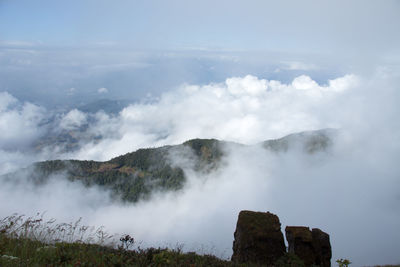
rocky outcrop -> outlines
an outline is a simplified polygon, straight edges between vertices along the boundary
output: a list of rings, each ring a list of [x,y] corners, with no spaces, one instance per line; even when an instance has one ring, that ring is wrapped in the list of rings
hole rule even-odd
[[[304,263],[307,266],[309,266],[315,262],[315,254],[313,248],[313,242],[312,233],[308,227],[296,226],[288,226],[285,228],[286,238],[288,245],[288,252],[296,254]]]
[[[253,263],[267,265],[272,265],[281,257],[286,253],[286,249],[282,232],[281,231],[281,224],[277,215],[267,212],[240,211],[234,236],[232,261],[242,263]]]
[[[331,248],[330,244],[329,235],[319,229],[315,228],[310,231],[309,227],[297,226],[287,226],[285,229],[286,234],[286,238],[288,242],[288,252],[296,254],[304,263],[306,266],[310,266],[314,264],[323,267],[330,267],[331,252]]]
[[[312,231],[313,241],[313,245],[316,257],[316,259],[315,264],[320,266],[323,267],[330,267],[331,265],[331,260],[332,254],[329,234],[326,233],[317,228],[313,228]]]
[[[285,228],[286,238],[288,242],[288,249],[287,254],[281,229],[281,224],[277,216],[269,212],[257,212],[244,210],[239,213],[236,229],[234,235],[233,250],[232,261],[239,263],[253,263],[258,265],[275,266],[278,260],[280,264],[287,259],[292,259],[289,257],[295,257],[297,261],[301,261],[299,265],[311,266],[330,267],[330,263],[332,255],[329,235],[317,228],[309,229],[309,227],[299,226],[288,226]]]

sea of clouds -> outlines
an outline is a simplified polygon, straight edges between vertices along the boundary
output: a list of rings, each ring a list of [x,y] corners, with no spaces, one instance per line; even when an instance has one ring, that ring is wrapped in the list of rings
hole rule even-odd
[[[73,221],[82,216],[84,223],[97,226],[102,225],[111,233],[129,233],[144,245],[171,246],[184,243],[185,249],[215,254],[221,257],[230,257],[234,231],[238,212],[243,209],[274,212],[279,216],[283,225],[303,225],[320,228],[330,234],[333,248],[333,259],[349,258],[357,265],[398,263],[400,214],[397,208],[399,204],[400,172],[397,160],[400,150],[400,123],[398,119],[400,94],[398,85],[400,78],[394,69],[380,67],[369,77],[351,74],[332,78],[323,83],[318,83],[308,76],[301,75],[288,82],[259,78],[251,75],[228,78],[225,82],[202,85],[185,84],[156,98],[133,104],[114,115],[103,112],[89,114],[76,109],[55,115],[41,106],[20,101],[7,92],[0,92],[0,173],[6,173],[40,160],[59,158],[66,159],[105,160],[144,147],[155,147],[180,143],[193,138],[214,138],[246,144],[252,144],[300,131],[333,128],[340,129],[331,150],[310,155],[296,149],[280,154],[274,154],[257,145],[245,147],[225,146],[224,166],[207,175],[194,172],[186,160],[177,155],[171,155],[174,162],[185,170],[188,181],[182,192],[155,195],[151,200],[134,204],[125,204],[113,202],[106,191],[90,188],[58,178],[39,188],[30,184],[1,181],[0,198],[0,215],[4,217],[14,212],[30,215],[45,211],[47,216],[63,221]],[[87,125],[84,131],[77,132],[77,137],[102,136],[97,140],[82,139],[78,150],[66,152],[58,147],[43,148],[39,151],[30,149],[30,145],[46,134],[46,122],[52,115],[52,129],[71,131]]]

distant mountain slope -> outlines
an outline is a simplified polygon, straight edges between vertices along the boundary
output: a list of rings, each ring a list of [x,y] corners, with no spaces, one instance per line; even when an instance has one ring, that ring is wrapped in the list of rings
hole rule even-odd
[[[300,149],[304,152],[308,153],[312,153],[325,150],[333,143],[332,138],[337,134],[338,130],[334,129],[323,129],[321,130],[312,131],[308,131],[297,133],[291,134],[279,139],[269,140],[262,142],[264,148],[277,152],[285,152],[289,149],[295,148]]]
[[[113,196],[129,202],[135,202],[141,199],[148,199],[152,192],[178,191],[183,188],[186,178],[183,170],[172,162],[170,155],[185,152],[189,152],[180,156],[192,157],[193,167],[196,171],[208,172],[218,168],[220,162],[224,155],[224,146],[232,143],[211,139],[192,139],[180,145],[142,149],[117,157],[105,162],[70,160],[54,160],[35,163],[29,168],[3,176],[4,179],[13,180],[23,176],[27,173],[30,180],[36,184],[40,185],[55,176],[61,176],[73,181],[80,181],[87,186],[96,185],[111,190]],[[327,149],[332,143],[332,137],[336,131],[328,129],[294,134],[289,135],[280,139],[266,141],[261,144],[264,148],[277,153],[284,152],[291,148],[299,148],[308,153],[312,153]]]

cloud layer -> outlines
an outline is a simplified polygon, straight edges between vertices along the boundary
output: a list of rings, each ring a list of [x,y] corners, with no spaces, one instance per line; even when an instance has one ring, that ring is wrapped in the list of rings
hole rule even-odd
[[[284,154],[271,154],[257,146],[240,148],[227,146],[224,167],[207,175],[195,173],[186,159],[174,154],[175,163],[183,167],[189,180],[184,191],[178,194],[158,194],[150,201],[129,205],[112,202],[108,197],[108,193],[95,188],[89,189],[57,179],[38,189],[27,184],[1,183],[1,203],[17,203],[13,205],[0,205],[0,215],[6,216],[13,212],[32,214],[46,210],[48,215],[66,221],[75,220],[82,216],[85,223],[98,226],[103,225],[112,233],[129,233],[146,245],[171,245],[183,243],[186,249],[213,253],[229,258],[237,215],[241,209],[268,210],[279,215],[283,225],[305,225],[319,228],[331,234],[334,258],[350,258],[356,266],[363,265],[398,263],[399,236],[398,231],[400,216],[397,208],[399,203],[399,170],[397,160],[400,150],[400,124],[397,119],[399,111],[399,75],[386,69],[381,69],[369,78],[349,75],[333,79],[321,84],[304,75],[297,77],[288,83],[249,76],[228,78],[225,82],[206,85],[184,85],[151,101],[131,105],[115,116],[106,113],[86,114],[76,109],[59,116],[54,125],[76,127],[84,121],[90,123],[83,135],[103,136],[99,142],[83,143],[78,151],[58,155],[58,157],[90,159],[107,159],[139,148],[179,143],[191,138],[216,138],[251,144],[270,138],[280,137],[292,132],[330,127],[341,127],[340,134],[330,152],[307,155],[294,149]],[[12,106],[19,101],[4,92],[0,101],[2,114],[14,112],[21,121],[32,121],[29,116],[23,116],[23,104]],[[3,167],[21,156],[15,151],[2,150]],[[35,133],[38,128],[36,119],[33,124],[24,124]]]
[[[0,92],[0,148],[5,149],[11,149],[20,148],[28,145],[31,141],[40,136],[41,132],[39,128],[39,124],[43,117],[44,110],[36,105],[29,103],[19,103],[18,100],[8,93],[6,92]]]
[[[62,129],[67,130],[72,130],[77,129],[87,122],[87,115],[84,113],[76,109],[73,109],[63,116],[59,124]]]
[[[114,117],[100,113],[96,115],[97,123],[90,128],[91,134],[103,136],[102,141],[85,145],[81,151],[73,157],[103,160],[143,147],[159,146],[169,144],[178,144],[193,138],[213,138],[249,144],[262,141],[271,138],[277,138],[290,133],[299,131],[341,126],[339,121],[331,114],[335,111],[329,109],[345,95],[346,90],[356,87],[359,82],[355,75],[348,75],[327,81],[327,85],[320,85],[309,77],[304,75],[297,77],[290,83],[286,84],[276,80],[266,80],[249,75],[244,77],[235,77],[227,79],[224,83],[211,84],[203,86],[191,85],[183,85],[179,89],[162,94],[159,98],[151,102],[131,105]]]

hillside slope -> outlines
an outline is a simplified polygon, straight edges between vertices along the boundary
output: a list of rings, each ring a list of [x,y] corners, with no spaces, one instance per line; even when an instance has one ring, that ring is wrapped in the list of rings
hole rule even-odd
[[[178,191],[183,188],[186,179],[184,170],[172,162],[173,154],[185,152],[184,156],[189,157],[193,163],[193,170],[200,172],[209,172],[218,168],[224,155],[224,147],[228,145],[244,146],[238,144],[212,139],[192,139],[180,145],[141,149],[112,159],[104,162],[71,160],[53,160],[36,163],[29,167],[20,171],[2,176],[9,181],[15,181],[25,176],[34,183],[40,185],[51,179],[59,177],[65,178],[71,181],[80,181],[86,186],[96,185],[110,190],[113,196],[124,201],[135,202],[141,199],[148,199],[152,192]],[[337,130],[326,129],[322,130],[298,133],[289,135],[279,139],[266,141],[261,143],[264,148],[275,153],[284,153],[290,149],[300,149],[307,153],[313,153],[325,150],[333,143],[332,138]]]

